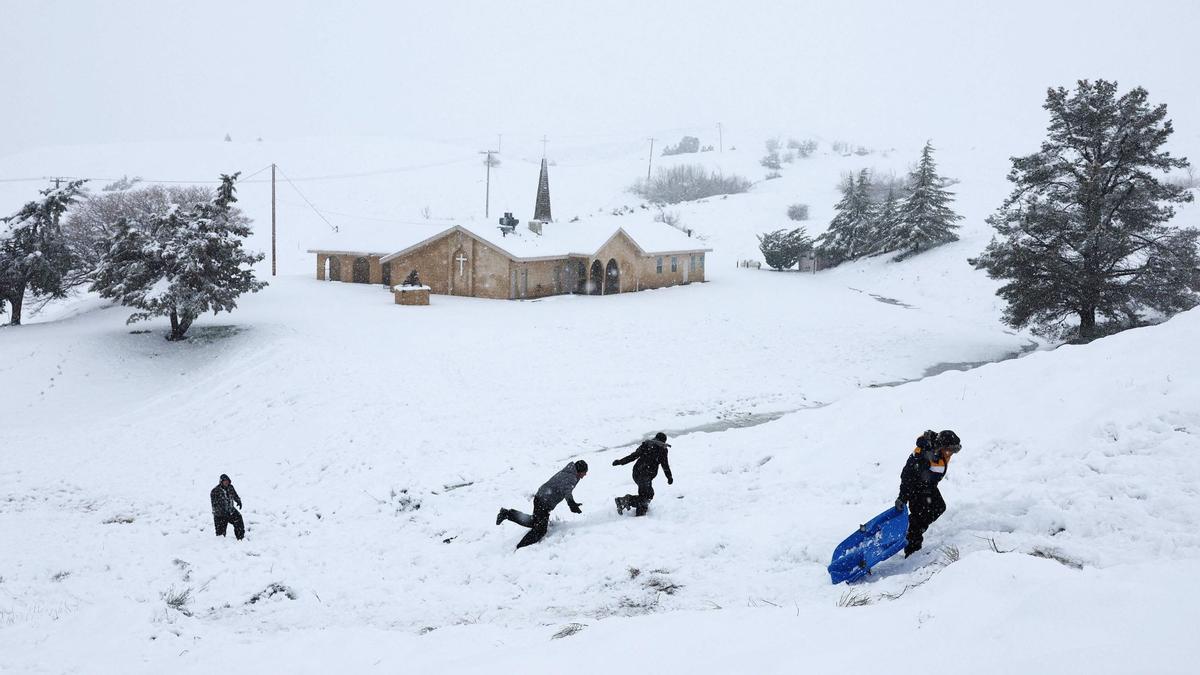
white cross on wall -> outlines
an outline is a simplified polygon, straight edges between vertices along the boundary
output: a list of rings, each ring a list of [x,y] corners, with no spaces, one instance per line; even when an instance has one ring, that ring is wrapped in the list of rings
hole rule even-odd
[[[464,274],[464,265],[467,259],[461,252],[456,260],[459,264],[459,274],[461,278]]]

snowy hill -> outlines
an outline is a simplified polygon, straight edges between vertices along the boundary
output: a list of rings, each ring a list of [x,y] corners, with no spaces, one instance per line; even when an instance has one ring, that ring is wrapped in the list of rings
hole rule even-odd
[[[55,306],[24,328],[0,330],[4,462],[0,467],[0,522],[14,544],[0,550],[0,665],[15,672],[201,672],[218,653],[231,672],[598,672],[648,663],[656,672],[827,672],[859,659],[903,653],[927,639],[938,657],[888,668],[893,672],[1188,672],[1199,592],[1189,580],[1200,562],[1200,428],[1196,312],[1100,341],[921,379],[950,366],[1000,360],[1037,344],[1000,326],[994,284],[964,262],[988,240],[982,218],[1005,196],[1004,165],[949,147],[939,157],[943,173],[958,178],[964,240],[899,264],[871,259],[812,276],[736,269],[735,260],[757,256],[753,234],[788,225],[787,204],[810,203],[814,234],[828,221],[840,172],[865,166],[902,171],[916,152],[802,159],[746,194],[673,208],[714,247],[706,284],[617,296],[506,302],[436,296],[429,308],[400,308],[379,287],[315,282],[306,248],[331,230],[294,192],[281,199],[281,275],[232,314],[203,318],[184,345],[161,340],[162,322],[126,327],[127,311],[84,296]],[[483,165],[463,147],[368,141],[54,149],[0,159],[0,175],[192,177],[280,163],[300,188],[346,236],[373,222],[402,226],[425,218],[481,219]],[[965,441],[943,489],[950,507],[915,558],[885,562],[878,577],[852,589],[830,586],[824,567],[837,540],[892,501],[912,438],[926,427],[955,428]],[[646,158],[632,147],[561,155],[550,176],[557,218],[638,206],[625,190]],[[573,457],[594,467],[576,491],[585,514],[556,513],[545,542],[514,554],[519,528],[492,524],[498,506],[525,508],[535,487]],[[629,445],[660,429],[672,435],[675,485],[660,481],[650,519],[617,518],[611,499],[632,489],[627,468],[609,466]],[[492,213],[532,210],[536,149],[506,157],[494,173]],[[247,541],[214,540],[206,495],[222,471],[231,474],[246,504]],[[246,181],[238,194],[256,223],[255,248],[265,248],[270,185]],[[757,142],[747,138],[744,152],[693,158],[759,179]],[[31,183],[0,183],[0,212],[30,198]],[[864,648],[862,633],[886,635]],[[578,633],[550,639],[572,623]]]

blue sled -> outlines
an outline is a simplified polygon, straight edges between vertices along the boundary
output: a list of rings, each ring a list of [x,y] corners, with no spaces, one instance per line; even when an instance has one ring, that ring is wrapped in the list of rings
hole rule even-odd
[[[834,552],[828,569],[833,584],[856,581],[871,573],[873,567],[904,549],[909,520],[907,506],[902,512],[891,507],[860,527],[857,531],[838,545]]]

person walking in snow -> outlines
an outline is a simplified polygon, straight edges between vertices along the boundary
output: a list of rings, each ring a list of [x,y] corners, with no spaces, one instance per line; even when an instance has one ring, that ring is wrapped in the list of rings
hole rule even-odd
[[[210,497],[216,532],[216,536],[225,537],[228,524],[233,524],[236,539],[243,540],[245,532],[243,519],[238,509],[242,508],[242,502],[228,475],[221,474],[218,485],[210,491]]]
[[[629,509],[635,510],[635,516],[645,516],[650,502],[654,497],[653,480],[657,477],[660,465],[667,480],[668,485],[673,484],[673,477],[668,461],[668,450],[671,446],[666,443],[667,437],[664,432],[658,432],[654,438],[643,442],[634,452],[627,456],[613,461],[612,465],[617,466],[634,462],[632,477],[638,488],[637,495],[626,495],[615,499],[618,515]]]
[[[917,441],[917,446],[908,459],[902,471],[899,495],[895,503],[896,510],[903,510],[907,503],[909,510],[909,525],[906,536],[905,558],[922,548],[924,534],[928,527],[944,513],[946,505],[938,487],[940,480],[945,477],[949,462],[952,456],[961,450],[961,440],[952,430],[944,430],[939,433],[927,430]]]
[[[533,500],[533,514],[529,515],[513,509],[501,508],[496,519],[497,526],[507,520],[531,529],[517,544],[517,549],[536,543],[542,539],[548,528],[550,513],[559,503],[565,499],[570,510],[577,514],[581,513],[581,504],[573,499],[573,490],[581,479],[587,475],[589,465],[581,459],[569,463],[541,486],[536,493]]]

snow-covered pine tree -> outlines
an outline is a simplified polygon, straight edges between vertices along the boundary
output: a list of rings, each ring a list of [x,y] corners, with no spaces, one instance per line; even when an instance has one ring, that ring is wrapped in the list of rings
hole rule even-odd
[[[251,266],[263,259],[264,255],[248,253],[242,249],[243,239],[251,233],[247,219],[234,217],[232,205],[236,200],[234,185],[237,173],[221,176],[221,183],[212,202],[199,204],[185,210],[175,209],[160,217],[149,229],[137,229],[124,225],[105,255],[92,288],[104,297],[117,299],[121,304],[143,310],[130,316],[129,323],[161,315],[169,316],[172,329],[168,340],[182,340],[194,319],[206,312],[232,311],[241,293],[259,291],[268,284],[255,279]]]
[[[923,150],[917,167],[910,173],[908,181],[909,189],[900,206],[899,222],[894,235],[887,243],[887,250],[901,251],[894,259],[898,261],[945,243],[957,241],[958,237],[954,232],[959,226],[955,223],[963,217],[954,212],[950,205],[954,194],[945,189],[946,179],[938,175],[932,155],[933,149],[931,142],[927,142]]]
[[[853,175],[848,176],[842,187],[843,197],[835,207],[837,213],[826,232],[817,238],[816,245],[822,257],[831,264],[838,264],[844,261],[852,260],[870,253],[872,249],[871,235],[875,209],[869,195],[870,185],[870,170],[862,169],[856,181]]]
[[[65,279],[74,266],[74,257],[62,234],[61,216],[81,196],[83,180],[68,182],[65,186],[45,189],[41,192],[43,200],[30,202],[12,216],[0,220],[0,312],[4,311],[7,302],[11,325],[21,325],[23,301],[27,291],[35,295],[58,297],[65,295]]]
[[[870,239],[873,244],[871,254],[891,252],[897,248],[893,243],[897,238],[900,225],[899,199],[896,195],[894,187],[889,187],[884,200],[877,210],[873,225]]]
[[[979,261],[992,277],[1006,281],[996,293],[1009,302],[1003,318],[1012,327],[1032,326],[1044,335],[1065,336],[1076,330],[1066,324],[1071,317],[1078,317],[1078,337],[1087,341],[1107,332],[1097,318],[1109,319],[1118,328],[1136,324],[1145,309],[1169,315],[1200,303],[1200,256],[1197,251],[1198,229],[1170,228],[1166,223],[1175,215],[1171,204],[1193,201],[1188,189],[1158,180],[1164,173],[1190,165],[1161,148],[1174,131],[1164,103],[1150,107],[1147,90],[1139,87],[1119,96],[1117,82],[1080,80],[1073,93],[1062,87],[1049,89],[1044,107],[1051,115],[1046,137],[1037,153],[1015,158],[1008,177],[1015,189],[988,222],[998,232]]]
[[[808,236],[805,228],[801,227],[789,231],[779,230],[761,235],[757,235],[760,242],[760,249],[768,266],[778,270],[790,269],[795,266],[799,259],[811,249],[812,241]]]

